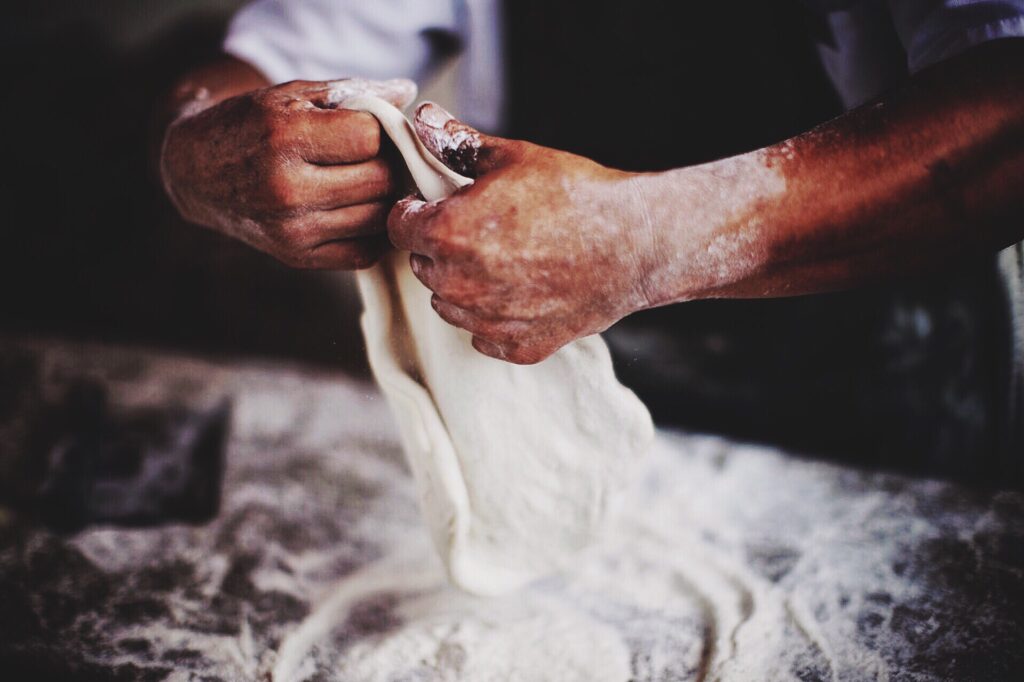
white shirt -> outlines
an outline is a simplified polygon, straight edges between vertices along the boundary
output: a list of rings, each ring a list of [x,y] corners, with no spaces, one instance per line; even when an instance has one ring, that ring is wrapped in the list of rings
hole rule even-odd
[[[439,64],[440,56],[429,38],[431,32],[445,33],[459,40],[463,47],[457,75],[457,112],[467,122],[486,131],[500,132],[503,98],[500,0],[255,0],[240,10],[230,24],[224,50],[254,65],[275,83],[296,79],[323,80],[353,76],[372,78],[408,77],[423,83]],[[821,12],[833,32],[833,44],[819,46],[824,65],[847,108],[865,102],[902,77],[986,41],[1004,37],[1024,37],[1024,0],[806,0],[807,4]],[[901,47],[885,43],[892,33],[888,23],[895,27]]]

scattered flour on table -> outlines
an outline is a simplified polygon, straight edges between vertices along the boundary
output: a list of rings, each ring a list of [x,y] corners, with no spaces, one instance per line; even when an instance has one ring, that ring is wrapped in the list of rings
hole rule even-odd
[[[84,601],[69,624],[83,623],[88,637],[78,645],[92,661],[158,670],[176,650],[194,654],[177,662],[179,678],[213,676],[225,679],[348,680],[371,668],[396,680],[572,679],[574,670],[594,678],[662,682],[693,680],[836,680],[973,679],[969,671],[995,665],[987,679],[1006,679],[1020,641],[1019,608],[1013,603],[1024,502],[1019,495],[974,496],[948,484],[854,471],[716,438],[662,433],[637,475],[606,537],[568,571],[496,600],[469,597],[445,585],[385,403],[369,384],[289,372],[219,372],[177,361],[149,368],[152,377],[184,376],[236,395],[235,417],[221,512],[210,524],[142,529],[91,528],[61,543],[39,531],[23,548],[25,566],[60,560],[60,573],[37,573],[32,593],[68,604],[100,586],[101,602]],[[158,395],[157,384],[136,379],[133,393],[110,379],[118,394],[132,402]],[[131,376],[118,368],[132,358],[111,357],[111,376]],[[88,364],[73,354],[61,366],[80,368]],[[596,642],[581,663],[579,649],[586,638]],[[59,633],[73,641],[79,625]]]
[[[842,671],[857,671],[861,679],[889,679],[879,650],[867,647],[850,612],[872,607],[864,599],[908,600],[918,588],[891,568],[902,550],[898,543],[875,541],[879,533],[929,532],[927,528],[901,528],[914,522],[892,516],[883,494],[848,495],[838,490],[834,467],[797,462],[767,449],[729,445],[720,439],[662,436],[606,538],[567,573],[532,584],[518,593],[500,598],[472,597],[445,585],[440,568],[425,545],[417,560],[406,529],[388,539],[392,556],[404,557],[404,567],[396,571],[387,557],[333,588],[346,593],[344,608],[328,604],[315,633],[305,632],[308,648],[292,649],[274,679],[303,680],[313,671],[309,657],[313,641],[333,641],[334,655],[318,664],[337,672],[341,679],[392,680],[558,680],[843,679]],[[381,627],[357,632],[350,626],[354,615],[373,605],[388,604]]]

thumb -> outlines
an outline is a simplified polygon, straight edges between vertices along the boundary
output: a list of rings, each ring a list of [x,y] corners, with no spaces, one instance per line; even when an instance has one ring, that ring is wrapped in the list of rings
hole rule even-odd
[[[486,135],[458,120],[442,107],[432,102],[425,102],[417,108],[413,121],[414,129],[426,148],[439,160],[457,173],[473,178],[480,176],[500,166],[507,160],[509,153],[509,141],[502,138]]]

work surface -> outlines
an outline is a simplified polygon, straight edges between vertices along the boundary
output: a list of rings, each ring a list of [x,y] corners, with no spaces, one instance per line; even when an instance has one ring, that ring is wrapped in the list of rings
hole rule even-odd
[[[214,364],[146,352],[55,344],[4,342],[0,352],[33,358],[44,398],[84,375],[106,386],[117,410],[185,404],[200,411],[230,400],[232,411],[220,508],[211,522],[131,528],[96,526],[62,536],[12,513],[4,514],[0,552],[0,658],[26,674],[58,673],[65,679],[521,680],[1009,680],[1024,678],[1024,494],[982,493],[939,482],[861,472],[709,437],[664,432],[628,490],[605,542],[580,560],[577,571],[548,578],[509,598],[478,600],[444,587],[424,529],[387,407],[370,382],[298,368],[255,364]]]

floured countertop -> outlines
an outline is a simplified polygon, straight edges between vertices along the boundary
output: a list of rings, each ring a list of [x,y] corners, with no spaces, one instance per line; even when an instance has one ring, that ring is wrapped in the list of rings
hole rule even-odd
[[[140,351],[5,341],[0,350],[36,356],[43,385],[55,386],[81,374],[103,382],[120,406],[234,403],[221,509],[210,523],[137,529],[94,527],[63,537],[4,513],[0,554],[0,659],[25,674],[59,673],[64,679],[345,680],[1005,680],[1024,679],[1024,494],[972,491],[947,483],[861,472],[710,437],[662,432],[605,539],[572,574],[547,578],[519,594],[492,600],[475,599],[445,587],[422,522],[386,405],[371,383],[269,364],[220,365]]]

